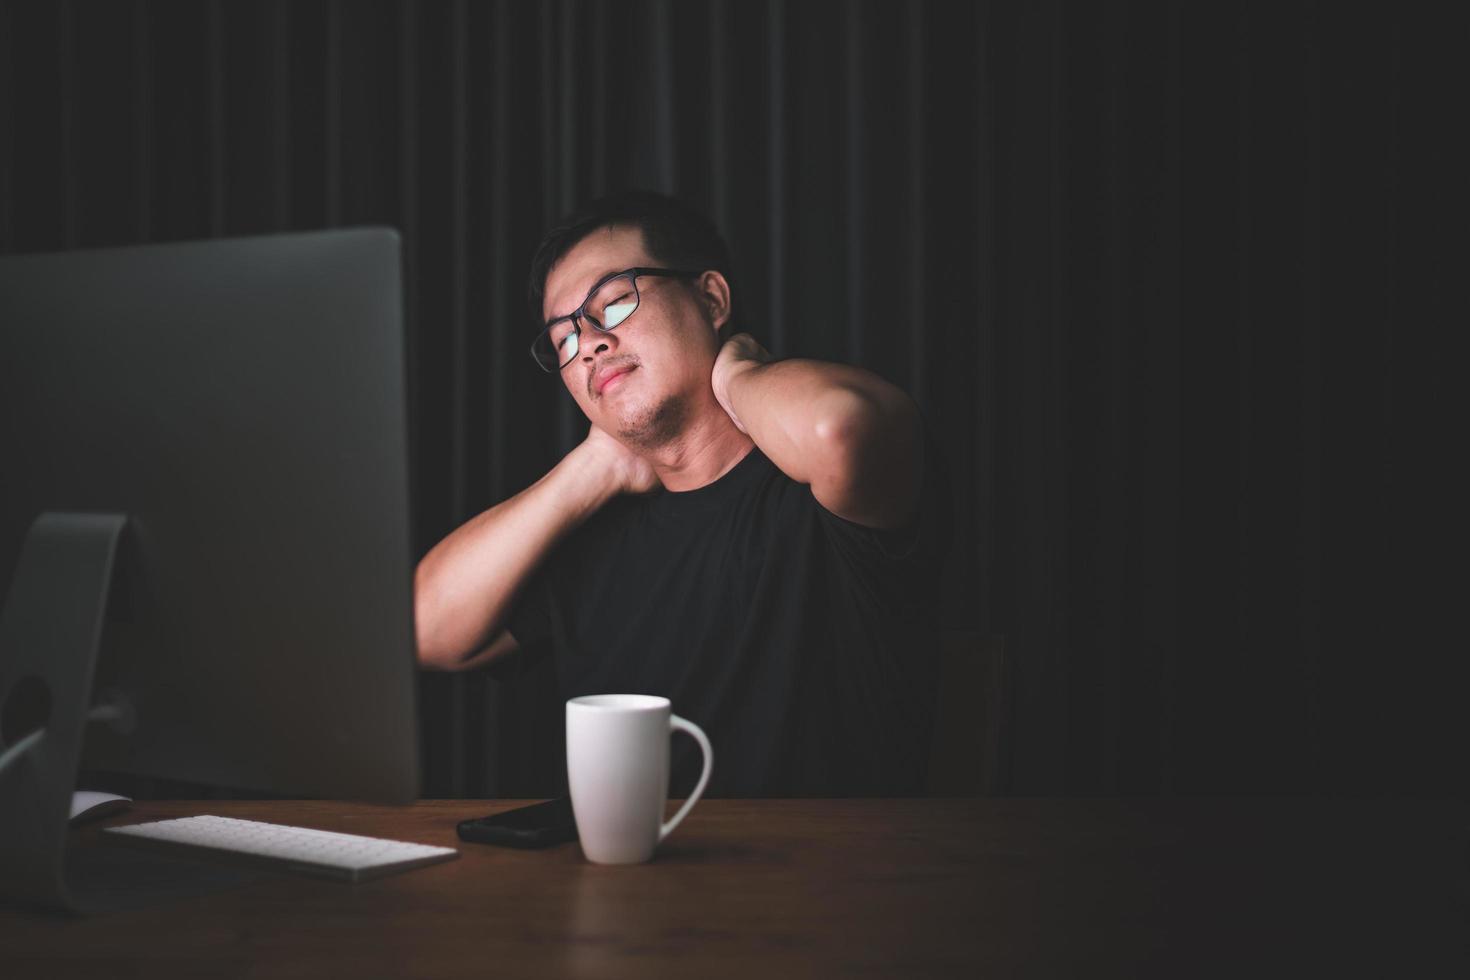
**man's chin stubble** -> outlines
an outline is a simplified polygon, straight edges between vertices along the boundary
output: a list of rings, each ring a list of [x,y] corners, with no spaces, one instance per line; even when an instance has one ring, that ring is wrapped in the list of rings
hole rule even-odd
[[[645,451],[662,448],[677,439],[683,428],[688,414],[688,407],[684,400],[671,396],[652,408],[644,409],[634,417],[623,421],[618,430],[618,437],[624,443]]]

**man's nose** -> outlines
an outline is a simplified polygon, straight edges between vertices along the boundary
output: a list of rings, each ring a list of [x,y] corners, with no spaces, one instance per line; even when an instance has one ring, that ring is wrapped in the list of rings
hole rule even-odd
[[[592,363],[600,353],[614,350],[616,345],[614,334],[597,331],[593,331],[593,343],[586,346],[583,356],[584,363]]]

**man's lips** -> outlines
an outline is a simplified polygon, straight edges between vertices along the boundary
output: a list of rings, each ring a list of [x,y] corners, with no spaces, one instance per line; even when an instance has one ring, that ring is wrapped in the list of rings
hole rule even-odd
[[[598,375],[595,380],[594,385],[595,392],[600,395],[612,384],[620,378],[634,370],[637,365],[621,365],[610,369]]]

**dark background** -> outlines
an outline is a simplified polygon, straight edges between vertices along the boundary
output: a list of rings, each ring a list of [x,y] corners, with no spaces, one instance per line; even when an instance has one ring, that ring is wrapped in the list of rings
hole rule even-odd
[[[673,191],[710,211],[734,248],[737,316],[776,354],[857,362],[911,391],[950,456],[958,503],[943,605],[946,628],[1003,635],[1013,664],[1014,725],[1005,791],[1016,793],[1465,793],[1463,691],[1448,680],[1467,649],[1462,625],[1438,626],[1436,612],[1462,607],[1458,578],[1425,573],[1461,551],[1435,506],[1464,443],[1440,346],[1464,331],[1464,216],[1465,24],[1404,7],[1321,4],[796,3],[12,2],[0,2],[0,252],[10,253],[370,224],[403,230],[409,298],[415,541],[420,554],[462,521],[535,480],[586,431],[572,401],[529,360],[524,298],[530,254],[547,224],[589,196],[629,184]],[[480,675],[423,677],[425,796],[544,796],[556,774],[561,713],[550,663],[511,683]]]

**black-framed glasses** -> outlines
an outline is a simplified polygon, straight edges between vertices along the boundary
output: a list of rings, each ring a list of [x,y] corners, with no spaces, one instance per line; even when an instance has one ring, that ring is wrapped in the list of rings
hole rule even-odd
[[[572,313],[551,321],[538,335],[531,348],[531,356],[543,370],[550,373],[558,372],[577,357],[580,347],[581,325],[583,319],[598,331],[609,332],[629,318],[638,308],[640,296],[637,281],[642,276],[690,278],[702,275],[697,271],[648,267],[634,267],[605,277],[592,287],[583,303]]]

